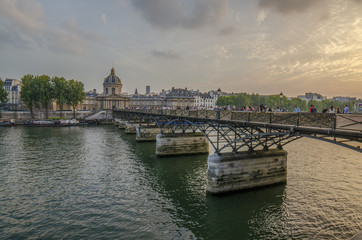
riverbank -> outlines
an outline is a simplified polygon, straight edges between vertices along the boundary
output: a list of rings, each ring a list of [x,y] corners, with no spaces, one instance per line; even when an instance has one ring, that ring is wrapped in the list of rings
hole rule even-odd
[[[5,120],[9,119],[20,120],[24,121],[32,119],[31,115],[29,111],[1,111],[0,114],[0,119]],[[76,120],[77,119],[83,119],[88,116],[92,114],[92,112],[90,111],[77,111],[75,115]],[[61,119],[74,119],[74,116],[72,111],[64,111],[63,110]],[[52,112],[54,111],[49,111],[48,114],[48,119],[53,119],[60,118],[60,112],[58,111]],[[34,119],[42,119],[42,120],[46,119],[45,116],[45,112],[34,112],[33,117],[34,115]]]

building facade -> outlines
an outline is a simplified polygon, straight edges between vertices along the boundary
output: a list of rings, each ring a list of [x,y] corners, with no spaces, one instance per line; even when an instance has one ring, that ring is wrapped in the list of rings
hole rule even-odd
[[[15,110],[22,109],[22,104],[20,96],[21,85],[21,81],[16,79],[6,79],[4,82],[4,88],[5,90],[8,94],[8,99],[7,101],[10,108]]]
[[[198,109],[215,109],[217,106],[217,101],[220,96],[221,96],[221,92],[220,88],[216,91],[210,91],[206,93],[198,93],[198,92],[195,94],[194,107]]]
[[[328,98],[325,98],[327,97],[320,95],[322,94],[314,93],[305,93],[305,95],[301,95],[297,96],[299,98],[303,100],[309,101],[312,100],[321,101]]]
[[[129,107],[129,99],[126,95],[122,95],[122,84],[121,80],[115,73],[115,71],[113,67],[110,74],[104,79],[103,84],[103,93],[97,96],[96,97],[97,107],[96,105],[96,110],[105,110],[120,109]],[[90,97],[88,100],[90,103],[92,100]]]

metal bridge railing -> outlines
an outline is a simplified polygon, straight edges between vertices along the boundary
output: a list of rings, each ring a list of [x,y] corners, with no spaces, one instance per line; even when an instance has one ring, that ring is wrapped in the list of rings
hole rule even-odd
[[[155,114],[160,114],[173,116],[192,117],[210,119],[229,120],[260,123],[279,124],[306,127],[310,127],[327,128],[335,130],[362,131],[362,114],[342,114],[320,113],[306,113],[302,112],[298,113],[272,112],[243,112],[235,111],[213,110],[188,110],[178,109],[174,110],[170,109],[138,109],[134,111]],[[131,111],[135,110],[128,110]]]

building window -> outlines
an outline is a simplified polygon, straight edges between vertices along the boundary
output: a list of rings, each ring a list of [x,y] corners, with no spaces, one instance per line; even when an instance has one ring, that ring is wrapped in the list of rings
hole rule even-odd
[[[108,94],[108,88],[105,89],[106,94]]]
[[[112,94],[115,94],[115,88],[112,88]]]

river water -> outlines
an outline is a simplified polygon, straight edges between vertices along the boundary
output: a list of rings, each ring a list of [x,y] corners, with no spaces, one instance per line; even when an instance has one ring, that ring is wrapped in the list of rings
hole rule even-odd
[[[0,239],[158,239],[348,239],[362,230],[362,154],[339,146],[311,139],[302,139],[289,144],[284,148],[289,152],[287,184],[249,191],[219,196],[207,194],[205,190],[206,186],[207,155],[185,156],[166,158],[155,157],[155,143],[135,143],[135,135],[128,135],[113,126],[96,127],[46,128],[26,128],[22,127],[0,128]]]

